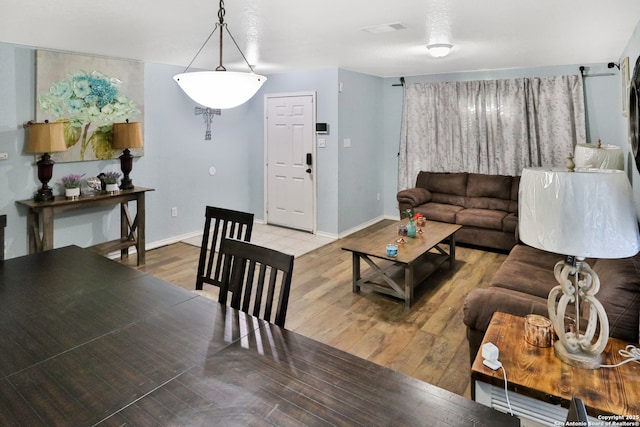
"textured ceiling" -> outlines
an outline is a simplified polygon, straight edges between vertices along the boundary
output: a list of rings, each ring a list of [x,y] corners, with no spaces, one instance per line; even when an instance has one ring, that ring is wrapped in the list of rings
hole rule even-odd
[[[584,0],[580,1],[554,0],[400,0],[393,2],[374,0],[227,0],[225,20],[230,31],[257,72],[262,74],[333,67],[386,77],[478,70],[546,66],[617,61],[640,18],[640,0]],[[218,2],[199,0],[113,0],[98,2],[82,0],[0,0],[0,41],[34,47],[185,66],[189,63],[213,28],[217,18]],[[193,67],[213,69],[218,62],[217,34],[198,57]],[[224,40],[224,65],[230,70],[247,70],[231,40],[226,36]],[[427,55],[426,44],[448,42],[455,45],[449,57],[436,59]],[[377,33],[364,32],[361,28],[401,22],[406,28],[395,32]]]

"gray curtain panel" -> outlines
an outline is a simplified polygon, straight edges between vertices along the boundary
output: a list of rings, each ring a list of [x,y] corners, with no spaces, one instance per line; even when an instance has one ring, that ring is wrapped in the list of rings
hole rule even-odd
[[[580,75],[554,77],[410,84],[405,86],[398,178],[398,190],[413,187],[418,172],[422,170],[437,172],[465,172],[510,175],[519,175],[524,167],[537,166],[564,167],[568,155],[573,152],[575,144],[586,142],[583,82]]]

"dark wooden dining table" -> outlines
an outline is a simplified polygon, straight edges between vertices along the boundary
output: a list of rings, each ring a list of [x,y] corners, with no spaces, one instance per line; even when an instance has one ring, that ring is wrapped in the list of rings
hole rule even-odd
[[[445,390],[375,364],[228,307],[77,246],[69,246],[0,262],[0,425],[33,426],[237,426],[252,425],[427,426],[518,426],[520,421]]]

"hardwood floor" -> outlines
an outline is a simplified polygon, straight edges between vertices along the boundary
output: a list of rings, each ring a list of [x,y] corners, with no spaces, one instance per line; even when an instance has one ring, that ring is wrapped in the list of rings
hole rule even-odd
[[[455,270],[449,273],[447,264],[415,289],[416,301],[411,309],[405,309],[403,301],[376,293],[363,291],[359,294],[352,293],[351,278],[351,253],[341,249],[344,240],[338,240],[295,259],[293,279],[286,324],[286,328],[394,370],[399,371],[469,398],[470,394],[470,373],[465,326],[462,321],[462,305],[467,292],[478,287],[487,287],[493,274],[507,255],[459,246],[456,252],[457,258]],[[177,243],[146,252],[146,265],[138,268],[152,275],[190,290],[194,290],[199,248],[185,243]],[[392,222],[386,219],[353,235],[364,236]],[[205,284],[205,295],[217,299],[217,288]],[[135,264],[135,255],[128,263]]]

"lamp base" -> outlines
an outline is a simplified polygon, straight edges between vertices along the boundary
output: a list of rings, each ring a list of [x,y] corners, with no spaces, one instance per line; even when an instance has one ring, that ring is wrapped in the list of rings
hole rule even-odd
[[[55,198],[53,194],[52,189],[48,186],[44,185],[35,193],[34,197],[34,201],[39,202],[51,201]]]
[[[584,369],[599,369],[601,365],[601,354],[592,354],[581,350],[576,353],[570,353],[559,340],[554,343],[554,351],[556,356],[563,362],[572,366]]]
[[[132,180],[126,175],[121,181],[121,183],[119,187],[122,191],[123,190],[133,189],[134,187]]]
[[[132,169],[133,160],[133,156],[131,154],[128,148],[123,151],[123,154],[119,157],[121,162],[121,168],[123,175],[119,189],[124,190],[133,189],[134,187],[133,183],[129,176]]]
[[[582,369],[598,369],[601,364],[601,354],[607,345],[609,333],[609,325],[607,316],[603,306],[595,296],[600,287],[599,277],[582,257],[567,257],[566,261],[559,261],[554,268],[554,275],[559,284],[550,291],[548,299],[548,312],[558,338],[554,345],[555,355],[565,363]],[[570,302],[575,306],[574,316],[575,322],[574,331],[568,331],[565,323],[567,306]],[[580,327],[581,309],[583,314],[588,313],[588,319],[584,329]],[[596,338],[596,330],[599,332]]]

